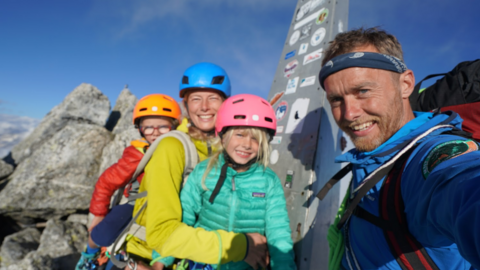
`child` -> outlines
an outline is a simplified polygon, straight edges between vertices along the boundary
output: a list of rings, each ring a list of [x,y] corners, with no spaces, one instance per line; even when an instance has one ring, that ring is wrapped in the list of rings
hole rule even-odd
[[[160,94],[152,94],[146,96],[139,100],[135,106],[133,113],[133,123],[142,136],[142,140],[132,141],[130,146],[125,149],[122,156],[117,163],[108,168],[99,178],[95,186],[90,205],[90,213],[95,215],[89,228],[90,233],[86,250],[82,254],[80,259],[76,266],[76,270],[81,270],[94,269],[97,257],[99,256],[100,247],[107,247],[112,244],[132,218],[133,205],[129,204],[118,205],[109,210],[111,196],[118,189],[125,186],[131,179],[139,163],[146,151],[149,145],[154,142],[156,138],[178,126],[181,114],[180,107],[174,99],[166,95]],[[141,183],[143,172],[136,180]],[[128,197],[128,187],[124,193]]]
[[[276,131],[276,123],[274,111],[269,103],[263,99],[253,95],[243,94],[231,97],[224,102],[218,111],[215,128],[221,142],[223,149],[206,161],[199,164],[190,175],[181,193],[181,198],[183,217],[183,222],[190,226],[201,227],[207,230],[223,230],[244,233],[256,232],[266,236],[272,269],[295,269],[290,226],[283,189],[280,180],[274,172],[267,167],[269,158],[269,142]],[[227,263],[225,269],[252,269],[245,261]],[[189,269],[211,269],[212,265],[206,265],[189,261]],[[166,262],[164,258],[160,260]]]

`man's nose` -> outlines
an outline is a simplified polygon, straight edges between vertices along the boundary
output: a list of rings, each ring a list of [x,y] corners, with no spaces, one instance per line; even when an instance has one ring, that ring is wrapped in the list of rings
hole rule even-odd
[[[358,118],[360,117],[362,111],[360,106],[360,102],[354,99],[350,98],[351,99],[346,99],[344,100],[343,111],[344,119],[348,121],[354,121]]]

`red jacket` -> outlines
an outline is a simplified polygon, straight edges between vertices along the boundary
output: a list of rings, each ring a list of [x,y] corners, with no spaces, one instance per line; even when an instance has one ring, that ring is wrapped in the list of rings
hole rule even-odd
[[[125,186],[131,179],[138,165],[144,154],[137,149],[134,145],[138,145],[139,141],[134,141],[131,146],[129,146],[125,149],[121,158],[114,164],[104,171],[97,181],[92,197],[89,210],[94,216],[105,216],[109,211],[111,197],[117,189]],[[143,172],[136,178],[140,183],[144,173]]]

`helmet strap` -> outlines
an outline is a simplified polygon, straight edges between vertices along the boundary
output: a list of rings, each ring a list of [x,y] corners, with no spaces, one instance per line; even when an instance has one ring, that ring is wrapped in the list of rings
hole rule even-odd
[[[247,169],[256,162],[257,158],[253,158],[246,163],[245,164],[241,164],[236,162],[230,157],[226,151],[226,150],[223,151],[225,162],[225,163],[231,165],[232,168],[236,170],[239,169]]]

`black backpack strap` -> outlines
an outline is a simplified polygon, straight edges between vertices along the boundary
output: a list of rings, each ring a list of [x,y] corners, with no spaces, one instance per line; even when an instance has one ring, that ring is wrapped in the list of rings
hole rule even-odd
[[[348,164],[335,174],[322,188],[317,194],[316,197],[320,199],[321,201],[326,196],[333,186],[337,183],[346,175],[352,170],[353,165],[349,162]]]
[[[380,192],[379,209],[380,216],[382,220],[387,221],[390,226],[390,231],[386,228],[382,228],[386,239],[392,253],[395,257],[402,269],[420,269],[437,270],[439,269],[425,250],[421,243],[417,241],[413,235],[409,232],[405,212],[405,207],[401,192],[401,180],[409,155],[404,156],[396,162],[394,167],[384,182]]]

